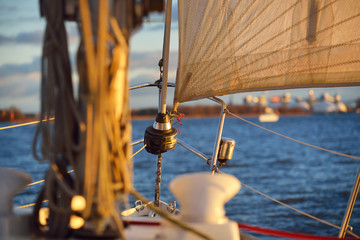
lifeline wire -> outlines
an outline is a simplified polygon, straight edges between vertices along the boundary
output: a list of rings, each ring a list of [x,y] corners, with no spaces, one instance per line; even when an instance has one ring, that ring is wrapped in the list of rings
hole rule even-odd
[[[27,185],[27,186],[31,186],[39,184],[45,182],[45,180],[41,180],[34,182]],[[142,151],[146,146],[146,144],[142,147],[136,152],[132,155],[132,158]],[[29,204],[16,207],[18,208],[23,208],[30,207],[35,205],[35,203],[33,203]],[[68,171],[68,173],[70,173],[74,171],[75,170],[72,170]],[[42,202],[48,201],[46,200]],[[35,122],[37,123],[40,121]]]
[[[8,126],[0,127],[0,131],[3,130],[14,128],[18,127],[22,127],[23,126],[36,124],[40,122],[40,120],[36,121],[35,121],[23,123],[19,124],[13,125]],[[55,119],[56,118],[50,118],[47,120],[51,121]],[[48,121],[46,120],[41,120],[44,121]]]
[[[31,207],[36,205],[36,203],[32,203],[28,204],[15,207],[17,208],[24,208]],[[45,180],[41,180],[34,182],[27,185],[28,187],[31,186],[39,184],[45,182]],[[44,203],[48,202],[48,200],[43,200],[42,203]],[[71,170],[66,173],[69,173],[74,172],[74,170]]]
[[[304,145],[320,150],[334,154],[350,158],[360,160],[360,157],[356,156],[354,156],[338,152],[320,147],[304,142],[290,137],[284,135],[271,130],[254,123],[243,118],[235,114],[228,111],[228,114],[245,122],[255,126],[271,133],[275,134],[279,136],[287,139]]]
[[[40,180],[35,182],[34,182],[27,185],[28,186],[32,186],[38,184],[39,184],[45,181],[46,180]],[[74,172],[74,170],[71,170],[66,173],[69,173]]]
[[[39,184],[45,182],[45,180],[41,180],[34,182],[27,185],[27,186],[31,186]],[[146,144],[142,147],[136,152],[132,155],[132,158],[142,151],[146,146]],[[35,205],[35,203],[33,203],[29,204],[16,207],[18,208],[23,208],[30,207]],[[74,171],[75,170],[72,170],[68,171],[68,173],[70,173]],[[33,123],[37,123],[40,121],[37,121]],[[12,127],[11,125],[10,127]]]
[[[293,207],[280,201],[273,198],[251,187],[242,182],[240,184],[251,190],[273,201],[279,204],[295,211],[310,218],[325,224],[335,228],[340,229],[340,227],[325,220],[323,220],[307,213]],[[360,236],[359,236],[354,233],[350,231],[347,231],[347,233],[357,238],[360,238]]]
[[[132,158],[142,151],[147,145],[145,143],[144,146],[140,148],[137,152],[136,152],[130,157]]]
[[[241,185],[259,194],[260,195],[265,197],[281,205],[299,213],[312,219],[320,222],[335,228],[340,229],[340,227],[325,220],[323,220],[307,213],[295,208],[276,199],[267,195],[266,194],[259,191],[242,182],[241,181]],[[347,233],[357,238],[360,238],[360,236],[359,236],[352,232],[347,230]],[[224,174],[225,173],[220,170],[217,170],[222,174]]]
[[[33,203],[24,205],[20,206],[15,207],[19,209],[24,208],[31,207],[36,205],[36,203]],[[48,200],[44,200],[41,202],[45,203],[49,201]]]

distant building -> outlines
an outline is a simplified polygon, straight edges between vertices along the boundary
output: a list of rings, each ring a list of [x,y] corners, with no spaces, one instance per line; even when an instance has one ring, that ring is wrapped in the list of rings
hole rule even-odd
[[[347,106],[342,102],[341,103],[341,98],[340,94],[336,94],[335,97],[335,102],[337,109],[338,112],[344,113],[348,112]]]
[[[275,104],[282,102],[281,101],[281,97],[277,95],[275,95],[270,98],[270,103]]]
[[[313,106],[317,101],[314,95],[314,90],[312,89],[310,89],[308,93],[308,101],[311,106]]]
[[[335,98],[330,95],[330,94],[326,92],[322,95],[321,100],[324,101],[331,102],[335,102]]]
[[[322,114],[335,113],[337,109],[336,105],[334,103],[327,101],[321,101],[313,105],[313,112],[315,113]]]
[[[291,101],[291,93],[288,92],[284,94],[282,102],[285,104],[289,104]]]
[[[259,105],[263,106],[267,106],[267,96],[265,95],[261,95],[259,98]]]
[[[8,109],[0,109],[0,121],[9,121],[20,120],[25,118],[24,114],[22,114],[20,110],[15,107],[11,107]]]
[[[296,102],[295,106],[298,107],[303,110],[308,112],[312,109],[311,108],[310,104],[302,99],[302,97],[297,97],[296,100]]]
[[[253,99],[252,95],[246,95],[244,99],[244,104],[247,105],[251,105],[253,101]]]
[[[259,97],[254,97],[252,101],[253,103],[258,104],[259,102]]]
[[[328,93],[324,93],[321,98],[321,101],[313,105],[313,112],[316,113],[326,114],[331,113],[345,113],[347,112],[347,108],[345,104],[341,102],[341,96],[338,94],[335,95],[335,97],[333,97],[329,94]]]

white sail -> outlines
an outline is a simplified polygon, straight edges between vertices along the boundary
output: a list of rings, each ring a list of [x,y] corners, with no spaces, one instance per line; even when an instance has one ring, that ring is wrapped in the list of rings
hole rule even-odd
[[[210,0],[199,0],[195,1],[181,0],[179,4],[179,56],[175,95],[175,103],[240,92],[291,88],[340,86],[355,86],[360,85],[360,32],[358,28],[360,24],[360,1],[356,0],[258,0],[226,0],[222,1]]]

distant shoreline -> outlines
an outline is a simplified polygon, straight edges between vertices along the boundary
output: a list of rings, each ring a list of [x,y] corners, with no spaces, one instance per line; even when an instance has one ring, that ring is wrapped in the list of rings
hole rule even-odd
[[[11,121],[10,120],[4,121],[1,120],[0,122],[17,123],[23,123],[39,121],[39,119],[37,118],[24,118],[20,119],[16,119]],[[210,118],[217,118],[220,116],[220,112],[218,115],[185,115],[185,119],[191,119]],[[133,115],[132,117],[131,115],[131,120],[154,120],[156,117],[156,115]],[[304,113],[294,114],[288,113],[290,114],[280,114],[280,118],[282,116],[308,116],[313,114],[311,113]],[[243,117],[257,117],[260,115],[258,114],[237,114],[238,116]],[[227,114],[227,118],[235,118],[232,116]]]
[[[194,106],[180,106],[178,110],[179,113],[183,113],[186,119],[211,118],[216,118],[220,116],[221,107],[217,105],[196,105]],[[12,114],[11,109],[6,109],[8,110],[3,110],[3,117],[0,116],[0,122],[10,122],[19,123],[24,122],[39,121],[39,114],[23,114],[18,111]],[[264,107],[256,105],[249,106],[247,105],[230,105],[226,107],[230,110],[229,111],[236,115],[243,117],[258,117],[264,109]],[[131,112],[131,120],[154,120],[158,112],[158,108],[148,108],[144,109],[133,109]],[[297,107],[292,107],[283,106],[274,109],[276,113],[280,116],[308,116],[314,114],[310,111],[306,111],[302,109]],[[228,118],[233,118],[231,115],[227,115]],[[336,113],[328,113],[331,114],[338,114]],[[348,113],[351,113],[356,111],[352,111]],[[347,114],[345,113],[338,113],[341,114]]]
[[[183,119],[191,119],[210,118],[217,118],[220,116],[220,112],[218,115],[186,115],[185,113],[185,118]],[[134,120],[154,120],[156,117],[156,115],[147,115],[139,116],[135,115],[131,117],[133,121]],[[287,114],[281,114],[278,116],[297,116],[302,117],[300,116],[305,116],[314,115],[311,113],[289,113]],[[259,114],[235,114],[241,117],[259,117]],[[233,116],[229,115],[225,116],[228,118],[234,118]]]

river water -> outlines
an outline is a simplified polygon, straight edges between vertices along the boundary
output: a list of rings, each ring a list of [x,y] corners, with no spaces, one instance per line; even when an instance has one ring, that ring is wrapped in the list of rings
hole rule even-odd
[[[274,198],[312,215],[330,222],[336,225],[341,225],[347,202],[359,167],[360,161],[318,150],[280,137],[234,118],[226,118],[223,136],[237,140],[233,159],[219,170],[234,175],[242,182]],[[350,114],[337,115],[281,116],[279,121],[275,123],[258,123],[257,118],[245,118],[267,128],[298,140],[335,151],[355,156],[360,156],[360,115]],[[291,231],[320,235],[337,236],[338,230],[323,224],[284,207],[243,186],[240,192],[225,205],[228,217],[236,221],[259,226]],[[47,164],[35,162],[31,154],[31,144],[36,126],[26,126],[21,128],[10,129],[0,132],[0,166],[4,166],[27,171],[35,181],[43,179]],[[180,174],[209,171],[209,167],[205,161],[178,145],[175,150],[165,153],[162,162],[161,200],[168,202],[175,199],[166,187],[172,178]],[[211,157],[219,119],[213,118],[204,119],[184,119],[180,128],[181,134],[177,137]],[[153,200],[154,194],[157,157],[147,153],[143,150],[133,159],[134,169],[134,182],[135,188],[148,198]],[[14,199],[14,205],[18,206],[34,202],[41,185],[36,185],[28,188]],[[142,138],[146,127],[152,125],[153,120],[133,120],[133,139]],[[350,223],[354,228],[355,233],[360,234],[360,202],[358,199]],[[276,239],[269,237],[257,236],[262,239]],[[134,146],[134,152],[141,147]],[[1,127],[10,123],[1,123]]]

